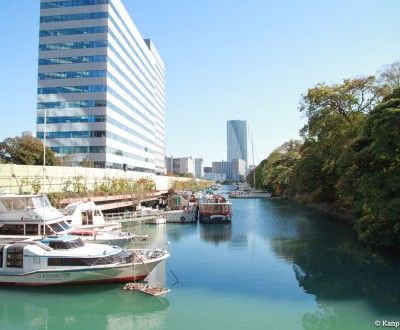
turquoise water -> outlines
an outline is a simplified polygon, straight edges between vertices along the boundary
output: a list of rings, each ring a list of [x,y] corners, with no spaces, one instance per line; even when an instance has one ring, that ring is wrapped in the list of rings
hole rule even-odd
[[[142,293],[122,290],[123,284],[60,286],[51,288],[30,288],[0,287],[0,329],[225,329],[376,329],[375,321],[400,321],[400,276],[399,259],[370,249],[356,240],[351,230],[321,213],[285,200],[254,200],[233,200],[233,223],[228,225],[181,224],[151,225],[136,228],[137,232],[149,234],[153,241],[170,241],[171,258],[150,279],[152,283],[164,283],[171,288],[171,292],[162,297],[149,296]]]

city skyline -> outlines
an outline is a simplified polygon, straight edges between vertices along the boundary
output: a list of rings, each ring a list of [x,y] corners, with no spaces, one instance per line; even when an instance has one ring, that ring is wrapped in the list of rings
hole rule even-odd
[[[400,45],[392,40],[397,40],[397,13],[400,8],[400,2],[396,0],[381,2],[367,0],[362,3],[341,0],[321,4],[310,0],[303,1],[273,2],[254,0],[247,2],[222,0],[217,2],[208,0],[198,3],[175,1],[123,1],[124,5],[144,38],[152,38],[165,64],[166,76],[165,148],[167,156],[203,158],[205,167],[225,157],[225,122],[233,118],[240,118],[247,121],[254,145],[256,163],[267,157],[269,153],[288,140],[299,138],[299,131],[306,122],[298,110],[298,103],[302,94],[319,83],[340,84],[344,79],[376,74],[383,66],[399,60]],[[36,131],[36,102],[40,1],[15,0],[3,7],[3,19],[0,24],[5,32],[0,36],[3,47],[1,66],[2,73],[0,106],[4,115],[0,128],[0,140],[18,135],[27,130]]]

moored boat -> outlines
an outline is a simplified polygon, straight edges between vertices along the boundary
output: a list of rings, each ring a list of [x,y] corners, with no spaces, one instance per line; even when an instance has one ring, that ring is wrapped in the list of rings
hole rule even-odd
[[[76,236],[70,235],[56,237],[47,237],[43,239],[21,238],[0,238],[0,284],[32,286],[41,286],[65,284],[99,283],[112,282],[128,282],[144,280],[158,264],[169,257],[169,253],[166,248],[158,249],[141,249],[127,250],[117,247],[86,243]]]
[[[0,196],[0,235],[31,235],[62,234],[66,234],[71,230],[71,226],[67,223],[65,217],[56,209],[51,205],[47,197],[43,195],[24,195],[4,194]]]
[[[211,197],[207,197],[200,200],[199,207],[199,218],[201,222],[206,223],[230,223],[232,220],[232,204],[221,195],[214,195]]]
[[[197,199],[194,195],[187,193],[189,194],[173,194],[168,197],[168,207],[164,214],[165,215],[166,223],[196,223],[198,219],[198,204]]]
[[[29,236],[66,235],[75,229],[75,234],[81,236],[83,240],[95,243],[124,246],[135,239],[143,240],[147,238],[147,235],[143,235],[107,230],[100,230],[97,228],[104,228],[105,221],[101,212],[97,214],[97,219],[92,217],[91,223],[83,224],[83,229],[79,227],[84,216],[88,216],[88,209],[94,217],[96,208],[91,205],[87,205],[82,208],[74,207],[73,210],[78,210],[79,214],[83,211],[81,220],[70,221],[59,211],[52,206],[46,196],[38,195],[8,195],[0,195],[0,235]],[[74,228],[70,225],[75,224]],[[110,228],[106,225],[105,228]]]
[[[127,245],[134,240],[140,240],[140,241],[148,239],[148,235],[144,235],[132,234],[127,232],[111,231],[106,231],[94,229],[76,228],[70,231],[69,234],[79,236],[86,242],[91,243],[105,244],[112,245],[116,245],[122,247]]]
[[[271,198],[271,193],[267,191],[253,188],[248,184],[247,183],[243,183],[239,189],[230,192],[229,197],[232,198]]]
[[[239,191],[241,190],[232,191],[229,195],[230,198],[271,198],[271,193],[266,191],[253,189],[254,190],[250,190],[244,191],[245,190]]]
[[[117,229],[121,229],[121,223],[117,221],[106,221],[100,207],[91,201],[85,202],[76,202],[68,204],[64,209],[59,211],[64,214],[67,221],[73,228],[95,228],[113,230]]]

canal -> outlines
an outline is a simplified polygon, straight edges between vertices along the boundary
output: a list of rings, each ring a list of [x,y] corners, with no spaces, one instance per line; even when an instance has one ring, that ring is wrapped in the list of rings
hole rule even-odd
[[[233,199],[233,223],[228,225],[183,224],[151,225],[144,224],[133,229],[141,233],[147,233],[153,242],[170,241],[171,258],[149,279],[154,283],[162,283],[171,288],[171,292],[162,297],[149,296],[142,293],[122,290],[123,284],[91,285],[80,285],[49,288],[30,288],[0,287],[0,329],[11,329],[201,329],[373,329],[400,322],[400,275],[399,258],[376,251],[357,241],[351,229],[318,211],[282,199]]]

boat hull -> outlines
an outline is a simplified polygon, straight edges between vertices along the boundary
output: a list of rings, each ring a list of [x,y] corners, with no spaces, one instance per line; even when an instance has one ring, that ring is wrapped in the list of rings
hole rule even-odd
[[[232,221],[232,217],[231,215],[221,214],[201,214],[200,212],[199,216],[200,222],[204,223],[217,224],[222,223],[220,224],[227,223],[231,223]]]
[[[79,267],[70,267],[67,269],[56,269],[40,270],[27,273],[19,273],[21,274],[0,272],[0,285],[35,286],[66,285],[71,284],[105,283],[114,282],[127,282],[144,280],[155,267],[170,255],[166,254],[161,257],[155,259],[147,260],[141,263],[134,263],[114,265],[105,266]]]
[[[165,213],[166,223],[196,223],[197,221],[197,217],[195,212],[188,212],[181,210],[174,210],[170,211],[166,211]]]

